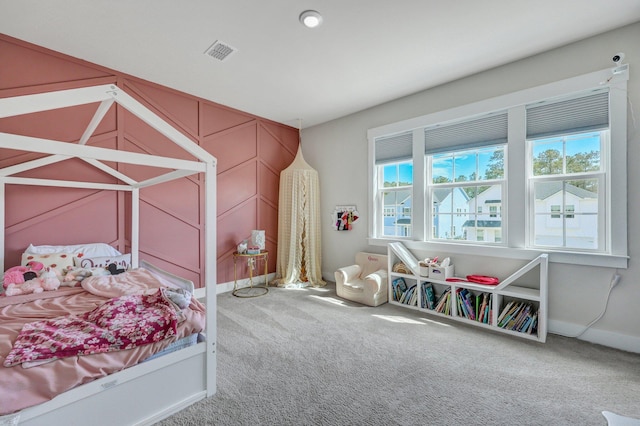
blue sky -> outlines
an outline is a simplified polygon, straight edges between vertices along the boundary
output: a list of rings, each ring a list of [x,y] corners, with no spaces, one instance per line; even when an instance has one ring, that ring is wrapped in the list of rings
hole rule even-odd
[[[581,152],[583,153],[587,153],[591,151],[600,151],[600,140],[599,133],[591,133],[585,136],[581,135],[569,136],[565,137],[566,141],[566,155],[571,156]],[[533,149],[533,156],[537,157],[539,153],[551,149],[557,150],[562,154],[562,137],[553,137],[555,138],[543,139],[535,141]]]
[[[410,162],[408,163],[402,163],[396,168],[396,164],[388,165],[384,167],[384,180],[389,182],[394,181],[399,177],[398,182],[408,182],[413,185],[413,166]]]
[[[470,150],[466,152],[457,152],[454,159],[450,154],[436,155],[433,157],[432,170],[434,177],[443,176],[452,179],[463,175],[468,178],[475,173],[480,180],[484,177],[491,158],[496,148],[490,148],[491,149]]]

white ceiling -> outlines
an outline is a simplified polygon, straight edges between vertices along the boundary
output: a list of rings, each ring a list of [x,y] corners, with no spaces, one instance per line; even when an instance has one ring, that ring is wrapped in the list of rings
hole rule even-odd
[[[640,20],[640,0],[255,0],[0,0],[0,32],[33,43],[256,115],[296,127],[309,127],[450,81],[520,59]],[[217,39],[238,49],[226,61],[220,62],[203,53]],[[298,21],[299,14],[306,9],[317,9],[324,17],[323,25],[315,29],[306,29]]]

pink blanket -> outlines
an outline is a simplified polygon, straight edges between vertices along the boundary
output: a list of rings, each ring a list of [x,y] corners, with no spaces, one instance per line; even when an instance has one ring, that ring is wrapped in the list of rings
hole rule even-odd
[[[61,358],[78,355],[84,355],[124,350],[159,341],[176,335],[177,323],[177,314],[173,304],[165,296],[165,290],[163,289],[152,294],[124,296],[112,299],[93,310],[78,316],[70,315],[48,320],[32,322],[24,325],[11,351],[5,359],[3,365],[7,367],[27,362]]]
[[[88,292],[82,288],[67,288],[63,291],[41,293],[37,300],[19,300],[23,296],[1,297],[0,302],[10,302],[6,305],[0,304],[0,416],[18,411],[44,402],[69,389],[116,372],[139,363],[169,346],[177,340],[205,330],[205,306],[193,297],[188,308],[182,310],[179,316],[176,336],[126,350],[78,356],[72,356],[46,361],[27,362],[9,367],[3,365],[21,331],[27,324],[71,315],[79,317],[101,306],[109,300]],[[150,284],[147,289],[137,294],[145,294],[150,289],[163,286],[156,284]],[[32,368],[24,368],[26,365],[45,363]]]

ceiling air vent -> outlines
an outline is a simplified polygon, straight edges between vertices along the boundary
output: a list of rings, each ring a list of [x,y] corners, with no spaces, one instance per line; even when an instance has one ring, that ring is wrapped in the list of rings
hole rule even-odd
[[[206,54],[220,61],[223,61],[236,52],[237,52],[237,49],[224,42],[217,40],[205,51],[205,55]]]

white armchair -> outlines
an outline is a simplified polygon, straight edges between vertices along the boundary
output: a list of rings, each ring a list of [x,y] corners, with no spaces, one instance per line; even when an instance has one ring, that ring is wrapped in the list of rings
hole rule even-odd
[[[374,307],[387,302],[388,298],[387,272],[388,264],[386,255],[381,255],[372,253],[358,252],[355,257],[355,264],[340,268],[335,272],[336,288],[337,295],[342,298]]]

